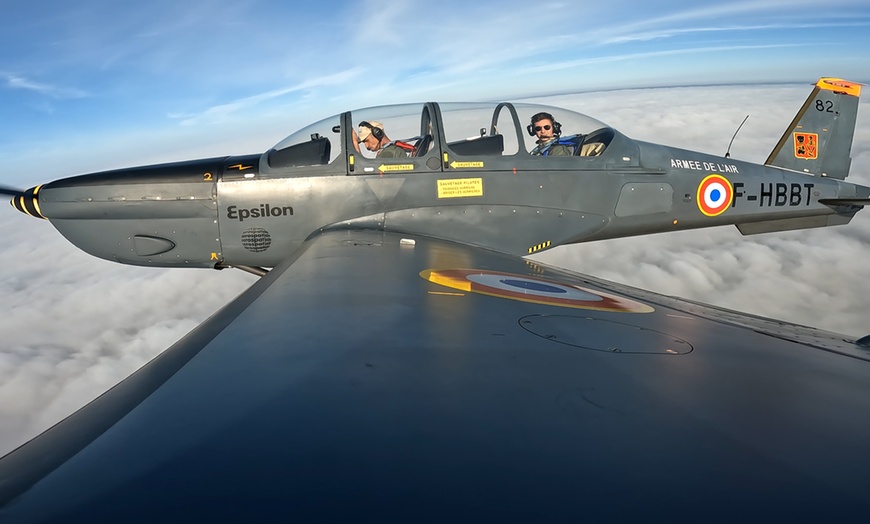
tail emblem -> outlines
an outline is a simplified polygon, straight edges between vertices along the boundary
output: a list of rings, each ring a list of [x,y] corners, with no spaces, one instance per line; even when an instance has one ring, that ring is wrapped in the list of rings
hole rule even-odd
[[[816,159],[818,156],[818,134],[814,133],[794,133],[794,137],[795,157],[805,159]]]

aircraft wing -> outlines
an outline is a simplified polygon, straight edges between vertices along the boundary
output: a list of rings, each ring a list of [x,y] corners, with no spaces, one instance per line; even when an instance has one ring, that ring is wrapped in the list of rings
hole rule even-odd
[[[210,319],[126,380],[50,430],[0,460],[0,521],[231,521],[250,520],[347,521],[368,520],[436,521],[649,520],[735,521],[846,520],[870,511],[867,464],[870,452],[870,350],[826,332],[740,314],[621,286],[470,246],[422,237],[359,230],[328,232],[309,240],[295,258],[277,267]]]

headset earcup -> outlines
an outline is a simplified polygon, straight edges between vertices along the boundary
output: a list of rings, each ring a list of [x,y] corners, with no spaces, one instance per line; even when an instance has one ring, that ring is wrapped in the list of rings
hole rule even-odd
[[[359,125],[369,128],[371,130],[371,134],[379,141],[383,139],[384,131],[379,128],[374,126],[367,121],[361,121]]]

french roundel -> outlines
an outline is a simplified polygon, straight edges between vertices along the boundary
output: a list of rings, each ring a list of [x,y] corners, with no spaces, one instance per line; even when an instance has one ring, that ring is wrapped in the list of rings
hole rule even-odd
[[[433,270],[421,271],[420,276],[434,283],[463,291],[540,304],[602,311],[621,312],[646,313],[654,311],[652,307],[624,297],[565,283],[557,282],[542,278],[487,270],[465,269],[455,269]]]
[[[713,217],[722,214],[731,205],[733,198],[733,189],[731,183],[723,176],[716,174],[711,174],[703,179],[698,187],[697,201],[699,209],[704,215]]]

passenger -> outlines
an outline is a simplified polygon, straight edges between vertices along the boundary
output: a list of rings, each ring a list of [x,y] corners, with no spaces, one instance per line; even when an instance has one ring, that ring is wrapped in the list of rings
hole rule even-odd
[[[362,121],[359,125],[359,131],[352,130],[354,146],[360,152],[359,143],[363,143],[368,150],[376,153],[376,157],[381,158],[396,158],[408,156],[406,150],[394,144],[385,133],[384,126],[380,122],[372,121]]]
[[[556,121],[552,115],[546,112],[541,112],[532,116],[531,123],[527,128],[530,135],[537,137],[537,145],[531,152],[532,155],[541,156],[572,156],[573,152],[572,148],[566,145],[558,143],[561,130],[561,124]]]

